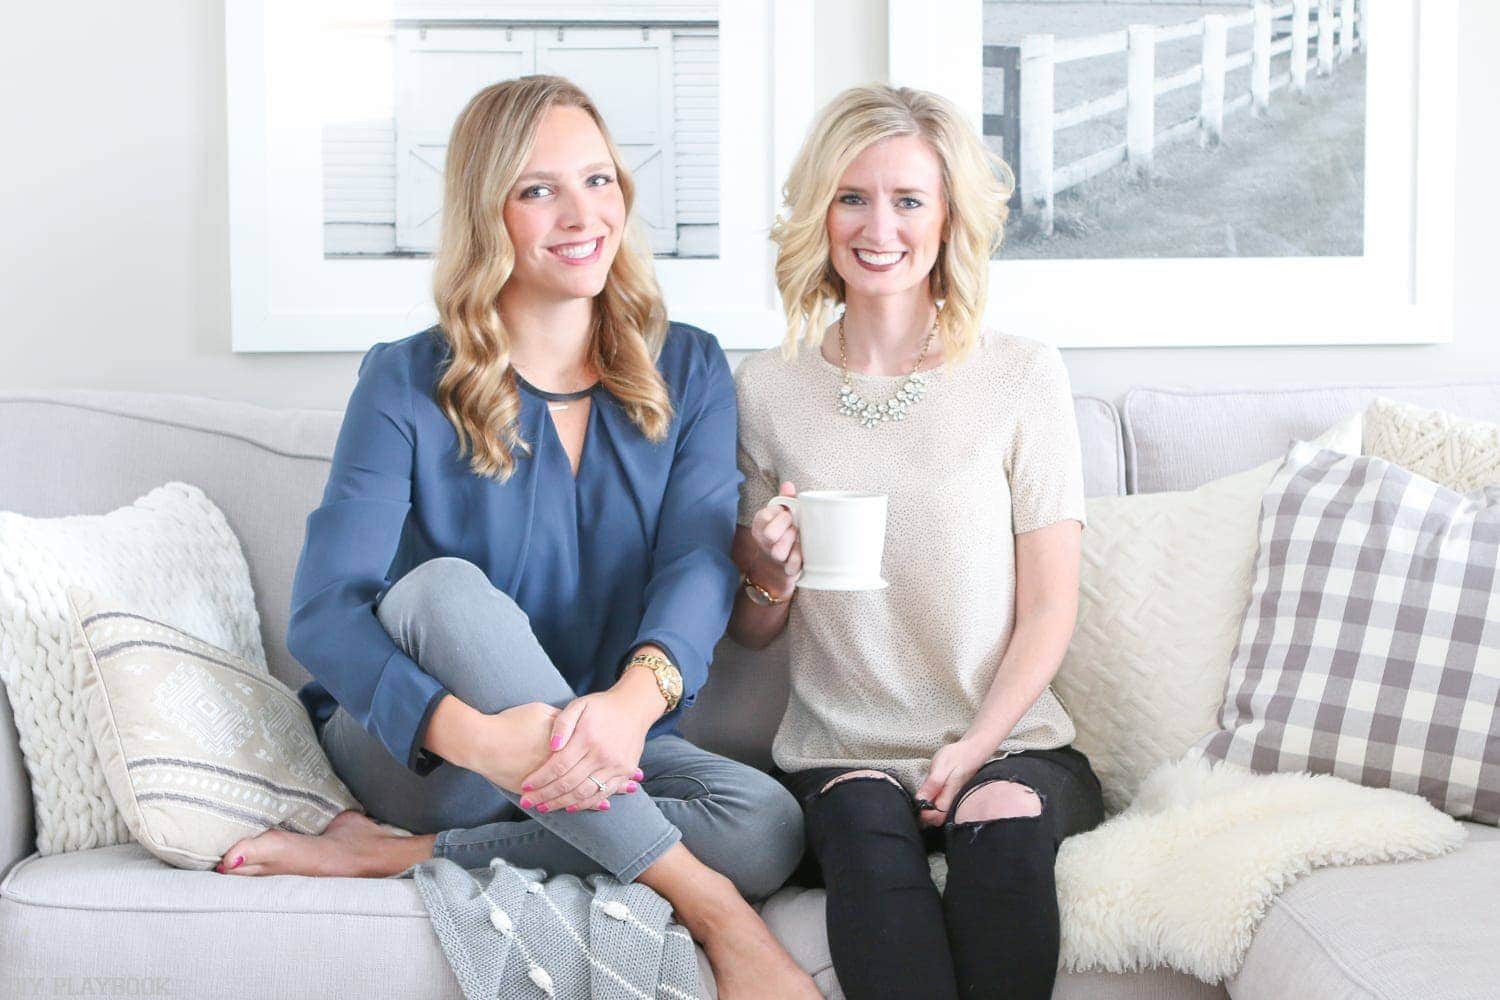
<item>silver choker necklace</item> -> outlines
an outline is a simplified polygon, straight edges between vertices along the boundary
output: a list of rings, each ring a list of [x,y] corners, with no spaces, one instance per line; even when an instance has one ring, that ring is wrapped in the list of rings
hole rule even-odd
[[[891,398],[877,404],[867,400],[854,389],[847,366],[844,327],[844,319],[841,314],[838,327],[842,381],[839,391],[839,414],[860,420],[861,426],[868,428],[883,422],[905,420],[911,407],[922,398],[927,388],[927,377],[918,371],[930,347],[937,328],[936,318],[917,360],[907,377]]]

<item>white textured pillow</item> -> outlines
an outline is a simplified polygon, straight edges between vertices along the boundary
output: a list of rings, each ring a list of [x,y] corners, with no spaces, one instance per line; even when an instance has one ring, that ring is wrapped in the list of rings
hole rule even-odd
[[[0,674],[12,707],[33,794],[38,852],[48,854],[129,842],[132,836],[113,800],[91,738],[82,692],[84,671],[71,654],[73,635],[66,588],[77,585],[219,646],[265,672],[265,658],[248,570],[239,542],[217,507],[197,487],[174,481],[111,513],[43,519],[0,511]]]
[[[1215,480],[1193,490],[1089,498],[1089,530],[1083,533],[1079,608],[1075,632],[1053,685],[1075,723],[1075,746],[1088,756],[1102,786],[1108,812],[1124,810],[1149,772],[1164,761],[1177,760],[1205,734],[1215,730],[1242,621],[1250,597],[1259,535],[1261,498],[1282,460],[1278,458],[1252,469]],[[1361,444],[1361,414],[1355,413],[1315,439],[1323,447],[1358,455]]]
[[[1365,411],[1365,454],[1381,458],[1460,493],[1466,493],[1500,482],[1500,425],[1462,418],[1444,411],[1430,410],[1378,396]]]

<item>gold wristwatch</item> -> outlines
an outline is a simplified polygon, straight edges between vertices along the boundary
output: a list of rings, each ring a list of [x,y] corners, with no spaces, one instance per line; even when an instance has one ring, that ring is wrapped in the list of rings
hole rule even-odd
[[[682,677],[677,667],[664,657],[647,653],[637,653],[626,663],[626,669],[638,665],[648,668],[654,675],[659,691],[667,703],[666,713],[673,711],[679,704],[683,691]]]

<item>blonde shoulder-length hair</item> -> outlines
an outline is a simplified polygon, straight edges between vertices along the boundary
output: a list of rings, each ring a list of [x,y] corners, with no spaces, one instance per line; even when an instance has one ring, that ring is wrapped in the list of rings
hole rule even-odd
[[[817,349],[837,307],[844,302],[844,284],[831,263],[826,218],[843,176],[853,160],[874,143],[896,136],[918,136],[931,147],[940,165],[947,216],[941,246],[929,278],[932,296],[941,303],[937,327],[945,358],[960,362],[977,343],[988,292],[988,262],[1001,243],[1015,179],[1009,167],[985,146],[950,101],[927,91],[874,84],[845,89],[822,111],[794,161],[783,191],[784,209],[770,230],[778,249],[775,274],[788,325],[782,351],[793,358],[800,344]]]
[[[621,244],[595,303],[590,358],[603,386],[619,400],[632,422],[652,441],[663,440],[672,417],[671,397],[655,363],[668,332],[665,306],[635,214],[635,185],[596,106],[579,87],[559,76],[531,75],[496,83],[478,92],[458,116],[447,147],[441,232],[435,261],[434,288],[440,331],[450,355],[436,387],[437,402],[457,431],[460,456],[473,449],[470,467],[476,474],[503,482],[515,471],[515,451],[530,452],[519,431],[520,395],[510,363],[511,339],[498,311],[500,292],[513,273],[516,254],[503,222],[503,208],[532,151],[539,123],[549,109],[559,106],[579,107],[589,114],[605,139],[625,202],[627,223]]]

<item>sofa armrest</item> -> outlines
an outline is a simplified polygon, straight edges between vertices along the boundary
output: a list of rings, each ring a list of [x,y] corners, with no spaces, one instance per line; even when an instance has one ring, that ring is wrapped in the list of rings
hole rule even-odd
[[[0,879],[4,876],[16,862],[27,856],[34,850],[35,836],[32,795],[29,780],[19,746],[19,739],[8,697],[0,683]]]

